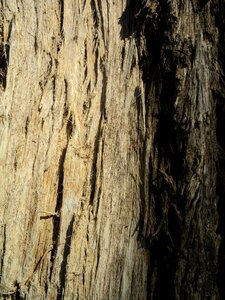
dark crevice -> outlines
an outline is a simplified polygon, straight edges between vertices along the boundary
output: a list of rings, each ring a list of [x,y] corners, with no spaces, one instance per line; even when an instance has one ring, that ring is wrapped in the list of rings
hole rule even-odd
[[[84,74],[84,78],[83,83],[84,83],[87,77],[88,72],[87,59],[87,42],[85,39],[84,46],[84,59],[83,59],[85,67]]]
[[[52,87],[53,99],[52,110],[53,112],[54,103],[55,105],[56,95],[56,78],[55,74],[52,78]]]
[[[10,51],[9,40],[10,34],[9,36],[7,40],[8,41],[4,41],[4,29],[3,24],[4,23],[0,23],[0,88],[1,86],[4,91],[6,87],[7,77],[8,68],[9,60],[9,55]],[[0,22],[2,22],[2,20],[0,20]],[[11,29],[10,32],[11,34]]]
[[[55,212],[59,212],[62,206],[62,204],[63,194],[62,196],[63,191],[64,173],[64,164],[66,155],[67,147],[67,145],[62,151],[59,162],[58,173],[58,185],[57,196],[57,200],[56,205]]]
[[[171,149],[176,147],[176,134],[174,119],[174,102],[176,98],[176,80],[175,75],[178,62],[166,33],[171,27],[174,21],[170,14],[168,2],[163,0],[156,13],[151,13],[150,9],[147,5],[134,8],[135,25],[131,26],[129,30],[134,29],[141,30],[146,38],[146,47],[145,51],[139,52],[139,62],[143,71],[143,77],[147,98],[145,99],[146,107],[150,105],[148,97],[150,86],[153,84],[158,87],[158,95],[159,99],[158,104],[158,119],[157,138],[154,146],[158,148],[158,181],[148,188],[150,193],[154,193],[155,205],[156,228],[154,237],[149,236],[147,232],[143,232],[143,227],[149,217],[145,214],[149,212],[149,202],[146,198],[146,193],[147,187],[142,186],[147,175],[152,176],[146,168],[145,163],[143,163],[140,170],[142,185],[140,188],[141,200],[141,211],[139,225],[139,239],[143,248],[150,249],[151,258],[148,275],[148,295],[149,299],[173,299],[173,288],[176,264],[176,247],[179,242],[180,230],[172,231],[179,223],[171,206],[171,201],[176,199],[175,194],[176,183],[170,184],[167,178],[177,179],[179,175],[176,165],[180,165],[181,155]],[[146,159],[146,146],[144,142],[140,156]],[[137,48],[140,43],[139,38],[136,30],[135,37],[136,35]],[[157,285],[151,284],[153,278],[157,278]]]
[[[68,83],[67,79],[64,78],[64,100],[63,113],[62,128],[64,125],[64,121],[68,122],[67,123],[67,138],[70,138],[72,134],[73,130],[73,122],[71,113],[69,116],[68,104]],[[69,117],[69,120],[68,118]]]
[[[66,275],[66,270],[68,261],[68,257],[70,253],[71,247],[72,234],[73,230],[73,226],[75,218],[73,214],[73,216],[71,220],[67,229],[66,235],[66,239],[63,252],[63,260],[61,264],[60,275],[59,273],[60,281],[60,286],[58,290],[57,296],[57,300],[63,299],[64,289],[65,289]]]
[[[97,218],[100,202],[100,200],[102,189],[101,184],[100,185],[98,188],[97,194],[96,197],[97,200],[95,204],[96,204],[95,209],[94,207],[94,211],[95,221]],[[103,165],[103,161],[104,145],[104,140],[102,140],[101,157],[102,157],[101,162],[100,171],[99,169],[100,174],[99,176],[100,184],[102,181],[102,177]]]
[[[44,216],[40,216],[40,220],[47,220],[53,218],[59,218],[59,214],[57,213],[53,213],[55,214],[48,214]]]
[[[91,175],[90,184],[91,188],[89,204],[92,205],[93,205],[96,189],[97,171],[97,163],[98,159],[100,142],[102,134],[102,121],[101,123],[102,118],[102,116],[99,122],[97,133],[95,138],[93,155],[93,159],[91,171]]]
[[[157,187],[155,191],[155,213],[157,228],[155,228],[155,235],[151,242],[150,250],[151,252],[151,263],[150,268],[157,270],[157,283],[153,291],[150,285],[149,295],[153,295],[153,299],[165,299],[163,298],[173,299],[173,282],[175,274],[176,262],[176,251],[179,241],[179,229],[174,231],[173,230],[178,224],[176,216],[170,204],[176,199],[176,188],[174,180],[178,177],[178,174],[176,168],[179,164],[178,160],[179,156],[177,152],[173,153],[171,146],[176,139],[172,140],[175,134],[173,117],[174,113],[173,104],[176,97],[175,80],[175,66],[170,65],[169,67],[170,71],[162,73],[162,89],[159,101],[159,118],[157,134],[158,138],[157,145],[159,153],[158,156],[158,170]]]
[[[34,46],[35,54],[37,54],[38,48],[38,36],[39,26],[38,11],[37,2],[35,2],[35,8],[34,6],[35,11],[36,25],[36,27],[34,39]]]
[[[20,284],[17,280],[14,285],[16,289],[15,292],[14,297],[13,295],[13,300],[21,300],[25,299],[25,297],[21,295],[21,291],[20,291],[21,289]]]
[[[87,0],[84,0],[83,3],[83,11],[84,11],[86,4]]]
[[[64,166],[67,149],[67,145],[62,151],[59,161],[58,172],[58,181],[57,198],[56,202],[55,213],[60,213],[62,207],[63,195],[64,172]],[[54,265],[54,261],[57,249],[59,236],[60,222],[60,217],[58,218],[53,218],[53,227],[52,242],[53,248],[51,253],[51,257],[50,280],[51,282],[51,278]]]
[[[139,9],[140,5],[140,2],[138,1],[128,0],[127,3],[127,5],[120,19],[119,20],[119,24],[121,25],[120,36],[122,40],[124,40],[134,35],[135,37],[140,31],[140,25],[135,19],[136,10]]]
[[[124,62],[125,56],[125,48],[123,45],[121,53],[121,68],[123,69]]]
[[[57,52],[59,52],[61,48],[62,44],[64,40],[64,0],[58,0],[59,10],[59,39],[57,43]]]
[[[65,90],[64,91],[65,105],[67,104],[68,94],[68,83],[67,79],[64,78],[64,82]],[[65,109],[64,110],[65,112]]]
[[[100,239],[98,239],[97,246],[97,250],[96,257],[97,255],[96,260],[96,264],[95,275],[95,279],[96,279],[98,272],[99,263],[100,259],[100,251],[101,253],[100,249],[101,251]]]
[[[102,90],[100,102],[100,107],[101,119],[104,118],[105,120],[107,119],[106,114],[106,101],[107,85],[107,73],[105,65],[103,61],[101,59],[100,65],[102,72],[103,77],[102,80]]]
[[[95,52],[95,60],[94,65],[95,79],[95,86],[97,84],[98,80],[98,67],[99,53],[99,49],[97,48]]]
[[[64,37],[64,31],[63,27],[64,23],[64,0],[59,0],[60,17],[60,30],[61,38],[63,41]]]
[[[26,138],[28,134],[28,129],[30,121],[30,118],[28,117],[26,118],[25,127],[25,134]]]
[[[99,20],[97,10],[96,4],[95,0],[91,0],[91,3],[90,3],[92,11],[94,24],[97,29],[98,29],[99,25]]]
[[[55,209],[55,213],[50,216],[45,217],[53,217],[53,225],[52,242],[53,248],[51,252],[51,257],[50,259],[51,263],[49,279],[50,283],[54,266],[55,257],[57,252],[58,242],[60,234],[61,211],[63,203],[64,176],[64,168],[66,157],[66,155],[69,143],[73,130],[72,116],[67,122],[66,132],[67,134],[67,141],[66,145],[63,149],[59,160],[58,169],[58,181],[57,196]],[[64,248],[64,253],[63,260],[61,268],[64,270],[66,267],[67,256],[69,255],[69,251],[70,247],[72,230],[74,219],[73,217],[67,231],[66,240],[66,244]],[[60,281],[62,284],[60,287],[59,295],[60,298],[64,288],[65,283],[65,279],[63,276],[63,271],[60,271]],[[64,80],[65,88],[65,99],[67,96],[67,82],[68,81]],[[66,109],[65,105],[63,109]],[[71,234],[67,233],[71,231]]]
[[[95,138],[93,156],[93,161],[91,171],[91,178],[90,183],[91,189],[89,205],[93,205],[93,203],[96,191],[97,168],[97,164],[99,152],[99,150],[102,134],[102,123],[103,119],[106,119],[106,113],[105,109],[106,101],[107,81],[106,70],[103,62],[101,62],[101,67],[103,76],[102,83],[102,90],[100,102],[100,118],[97,133]]]
[[[2,231],[2,248],[1,259],[0,274],[0,284],[2,281],[2,276],[3,272],[4,260],[6,249],[6,224],[4,224],[1,229]]]

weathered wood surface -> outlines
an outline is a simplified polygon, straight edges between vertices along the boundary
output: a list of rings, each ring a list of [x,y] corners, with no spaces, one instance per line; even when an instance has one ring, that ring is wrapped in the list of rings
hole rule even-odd
[[[218,170],[223,171],[223,163],[218,158],[218,139],[222,152],[225,145],[222,141],[223,100],[224,32],[223,27],[224,1],[122,1],[76,0],[66,1],[34,0],[1,0],[0,44],[0,106],[0,151],[1,181],[0,216],[1,224],[0,247],[0,293],[3,299],[219,299],[218,286],[218,265],[223,261],[223,222],[217,211],[217,203],[223,210],[223,178]],[[220,294],[223,294],[223,272],[221,268]],[[218,261],[221,234],[222,239]]]

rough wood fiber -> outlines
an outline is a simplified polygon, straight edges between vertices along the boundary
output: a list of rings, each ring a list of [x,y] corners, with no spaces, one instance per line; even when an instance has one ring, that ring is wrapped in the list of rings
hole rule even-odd
[[[15,292],[18,298],[35,299],[107,299],[132,298],[132,294],[145,298],[147,289],[148,249],[144,249],[138,245],[136,230],[140,214],[139,191],[140,180],[139,167],[141,158],[138,150],[142,144],[137,138],[137,125],[144,134],[146,121],[141,118],[138,126],[137,101],[142,110],[144,96],[142,76],[138,66],[132,66],[132,60],[138,60],[135,39],[122,40],[120,36],[121,27],[119,20],[126,5],[119,1],[108,3],[104,1],[1,1],[1,27],[3,44],[9,44],[9,58],[7,62],[6,83],[1,90],[1,206],[1,284],[6,288],[3,294],[9,292]],[[137,86],[140,91],[136,94]]]
[[[223,1],[126,1],[74,0],[68,1],[34,0],[1,0],[0,41],[0,122],[0,152],[1,180],[0,217],[1,223],[0,246],[0,299],[218,299],[217,277],[218,267],[219,233],[223,236],[223,225],[218,226],[217,202],[224,194],[216,166],[219,165],[217,141],[221,139],[222,126],[217,123],[225,118],[222,112],[218,117],[218,108],[224,98],[222,82],[224,77],[222,70],[224,63],[219,44],[224,45],[224,36],[219,21],[222,17]],[[220,263],[224,256],[224,245],[220,250]]]

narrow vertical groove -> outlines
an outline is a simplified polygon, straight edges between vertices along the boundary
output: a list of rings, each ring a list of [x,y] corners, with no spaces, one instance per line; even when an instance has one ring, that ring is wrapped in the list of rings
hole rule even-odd
[[[37,1],[35,1],[34,6],[35,13],[36,23],[36,27],[34,39],[34,49],[36,56],[37,54],[38,49],[39,45],[38,47],[38,42],[39,26],[39,22],[38,7]]]
[[[57,299],[58,300],[63,299],[64,292],[66,280],[67,271],[67,267],[68,259],[71,249],[71,245],[73,229],[73,225],[75,219],[74,214],[69,224],[67,229],[65,243],[63,251],[63,260],[61,264],[60,272],[59,276],[60,278],[60,286],[58,290]]]
[[[97,165],[99,152],[99,148],[100,142],[102,135],[102,127],[101,129],[102,124],[101,123],[102,118],[101,116],[99,123],[97,133],[95,139],[93,153],[93,160],[92,164],[91,171],[90,188],[91,187],[89,204],[92,205],[93,205],[95,196],[96,188],[97,170]]]
[[[59,0],[60,17],[60,32],[62,40],[64,39],[64,27],[63,29],[64,21],[64,0]]]
[[[2,249],[1,258],[0,275],[0,284],[2,281],[3,271],[4,263],[4,259],[6,248],[6,225],[4,224],[1,229],[2,233],[1,231],[2,241],[2,247],[1,245]]]
[[[1,16],[0,23],[0,89],[1,87],[4,91],[6,88],[7,76],[9,60],[9,53],[10,51],[9,38],[5,42],[4,37],[4,32],[3,19],[2,12],[0,12],[0,18]]]
[[[105,110],[106,100],[107,80],[106,71],[103,62],[101,67],[103,76],[102,83],[102,89],[100,103],[100,118],[98,128],[96,135],[94,144],[93,159],[91,173],[90,187],[91,185],[90,199],[89,204],[92,205],[94,200],[96,189],[97,169],[97,165],[99,153],[99,149],[102,137],[102,130],[103,132],[102,123],[105,118],[106,120],[106,114]]]
[[[60,215],[62,206],[63,198],[63,194],[64,174],[64,166],[66,155],[67,149],[67,145],[62,151],[59,161],[58,172],[58,181],[57,198],[56,202],[55,211],[59,216],[59,217],[53,219],[53,225],[52,242],[53,248],[52,248],[50,261],[51,261],[50,273],[49,278],[51,283],[51,279],[54,266],[54,262],[57,250],[59,237],[60,233],[60,220],[61,216]]]
[[[70,118],[67,122],[67,129],[66,127],[67,139],[66,145],[63,149],[59,160],[58,171],[58,182],[57,197],[55,209],[55,213],[60,217],[53,218],[53,227],[52,242],[53,248],[51,253],[51,257],[50,280],[51,282],[51,278],[54,265],[54,261],[57,250],[59,237],[60,234],[61,210],[63,204],[64,174],[64,167],[68,146],[72,131],[72,124]],[[64,81],[65,85],[65,96],[67,96],[67,83],[68,82]],[[67,249],[68,251],[67,247],[65,250],[66,252],[65,256],[67,257],[68,256]],[[65,262],[64,260],[62,268],[64,268]],[[73,220],[72,225],[75,219],[71,219]],[[71,231],[71,226],[69,227]]]

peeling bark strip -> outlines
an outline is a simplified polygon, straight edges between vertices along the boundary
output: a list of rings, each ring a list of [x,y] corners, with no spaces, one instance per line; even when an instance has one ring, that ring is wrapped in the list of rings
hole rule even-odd
[[[120,1],[80,0],[62,1],[41,0],[29,1],[0,0],[0,221],[0,299],[154,299],[224,299],[225,261],[225,181],[225,152],[224,133],[225,111],[225,2],[221,0],[200,1],[162,0]]]

